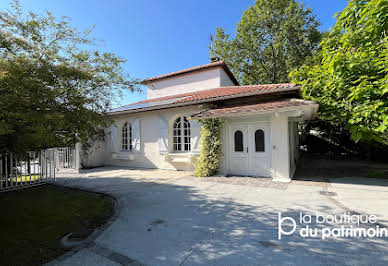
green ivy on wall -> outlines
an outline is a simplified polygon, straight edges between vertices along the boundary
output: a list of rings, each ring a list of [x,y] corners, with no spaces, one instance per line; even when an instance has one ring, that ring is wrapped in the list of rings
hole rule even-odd
[[[201,145],[200,156],[196,164],[194,175],[202,177],[210,176],[215,174],[218,172],[220,163],[221,151],[222,144],[221,140],[221,136],[222,120],[215,118],[211,118],[202,120],[198,121],[202,125],[201,130]]]

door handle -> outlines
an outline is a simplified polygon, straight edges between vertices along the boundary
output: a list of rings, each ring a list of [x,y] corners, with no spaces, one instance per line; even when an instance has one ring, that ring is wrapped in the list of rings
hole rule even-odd
[[[246,151],[247,149],[247,154],[248,152],[248,145]]]

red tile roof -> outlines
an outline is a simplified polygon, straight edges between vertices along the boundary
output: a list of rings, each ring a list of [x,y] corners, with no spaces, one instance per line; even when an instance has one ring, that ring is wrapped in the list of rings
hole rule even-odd
[[[254,95],[263,94],[268,94],[272,92],[298,90],[299,88],[296,84],[290,83],[283,83],[281,84],[267,84],[255,85],[239,86],[235,86],[221,87],[213,89],[203,90],[181,94],[168,96],[149,99],[137,102],[137,103],[141,103],[172,99],[176,98],[177,99],[176,103],[183,102],[189,102],[206,99],[218,98],[226,96],[234,96],[230,98],[238,97],[244,94]]]
[[[168,96],[149,99],[137,102],[127,105],[112,109],[110,113],[126,112],[131,111],[139,111],[139,109],[145,110],[150,109],[157,109],[154,107],[158,106],[161,108],[167,108],[166,106],[179,104],[184,105],[216,101],[223,99],[229,99],[248,96],[269,94],[281,92],[294,91],[300,90],[298,85],[290,83],[285,83],[281,84],[264,84],[258,85],[236,86],[221,87],[213,89],[190,92],[182,94]]]
[[[289,98],[290,99],[285,99],[268,102],[266,102],[255,104],[228,107],[206,110],[191,116],[193,118],[202,118],[217,117],[230,116],[234,114],[248,114],[254,112],[261,112],[270,111],[301,106],[313,106],[318,107],[317,103],[301,99]]]
[[[218,67],[222,67],[236,86],[240,84],[238,82],[228,67],[224,60],[220,60],[220,61],[213,62],[206,64],[186,69],[166,74],[146,79],[143,81],[145,84],[158,80],[172,77],[176,76],[190,73],[200,71],[206,70],[212,68]]]

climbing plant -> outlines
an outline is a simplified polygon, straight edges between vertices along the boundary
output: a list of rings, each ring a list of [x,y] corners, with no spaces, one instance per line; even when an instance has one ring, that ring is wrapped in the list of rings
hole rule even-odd
[[[214,175],[218,172],[219,168],[221,153],[221,136],[222,120],[215,118],[212,118],[199,121],[202,126],[201,129],[201,146],[200,155],[199,159],[196,164],[196,168],[194,172],[195,175],[202,177]]]

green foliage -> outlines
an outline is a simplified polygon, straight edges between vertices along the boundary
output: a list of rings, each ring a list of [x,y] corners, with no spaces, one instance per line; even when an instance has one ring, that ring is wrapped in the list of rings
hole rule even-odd
[[[388,172],[387,172],[383,170],[376,170],[369,172],[367,175],[367,177],[372,178],[388,178]]]
[[[91,31],[79,32],[76,28],[69,26],[69,19],[65,17],[57,19],[48,12],[44,15],[39,15],[29,11],[28,15],[23,13],[18,2],[14,2],[13,10],[0,13],[0,152],[21,152],[59,145],[70,144],[80,141],[84,142],[102,128],[106,126],[109,122],[105,114],[108,109],[113,98],[120,94],[123,89],[135,90],[139,82],[131,79],[124,72],[122,66],[125,60],[112,53],[92,50],[98,42],[90,36]]]
[[[201,129],[201,148],[199,160],[196,164],[196,168],[194,172],[194,175],[202,177],[210,176],[215,174],[218,172],[219,168],[221,154],[221,150],[222,146],[221,138],[222,120],[215,118],[216,119],[210,118],[211,119],[199,120],[202,126]]]
[[[321,43],[322,50],[316,64],[303,66],[291,74],[293,81],[301,84],[303,93],[305,98],[315,100],[320,104],[319,117],[323,120],[327,121],[336,126],[346,128],[351,134],[351,138],[357,142],[361,140],[368,141],[372,140],[388,144],[388,29],[388,0],[375,0],[367,1],[351,0],[348,5],[337,17],[336,23],[330,33],[325,37]]]
[[[218,27],[216,37],[210,48],[210,54],[221,58],[225,60],[231,68],[232,72],[239,80],[243,84],[274,83],[289,82],[289,72],[293,69],[302,65],[306,59],[312,56],[313,52],[317,49],[321,35],[318,29],[319,24],[309,8],[305,8],[303,4],[299,3],[294,0],[256,0],[254,5],[244,12],[240,22],[237,26],[235,37],[233,38],[222,29]]]

